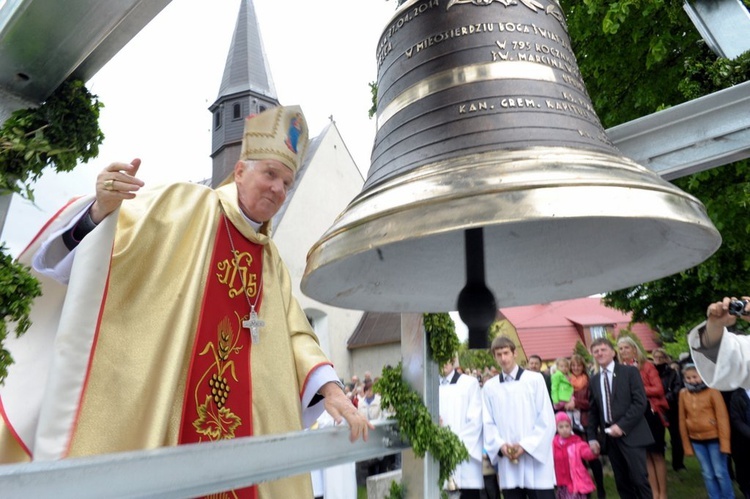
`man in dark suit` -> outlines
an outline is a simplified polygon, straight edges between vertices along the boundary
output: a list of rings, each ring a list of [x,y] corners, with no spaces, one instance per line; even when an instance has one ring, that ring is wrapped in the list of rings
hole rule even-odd
[[[542,371],[542,360],[540,356],[535,354],[533,354],[528,357],[527,365],[527,369],[531,371],[538,372],[542,374],[544,378],[548,393],[550,394],[550,400],[551,398],[551,377],[549,373]]]
[[[605,338],[598,338],[591,344],[591,352],[599,367],[599,372],[591,377],[589,388],[590,408],[587,434],[590,446],[595,453],[600,452],[600,444],[596,437],[599,430],[604,433],[604,446],[611,463],[618,492],[622,499],[638,498],[643,499],[652,499],[652,492],[648,479],[646,460],[646,447],[654,442],[644,415],[648,403],[640,374],[637,368],[615,363],[615,350],[611,342]]]

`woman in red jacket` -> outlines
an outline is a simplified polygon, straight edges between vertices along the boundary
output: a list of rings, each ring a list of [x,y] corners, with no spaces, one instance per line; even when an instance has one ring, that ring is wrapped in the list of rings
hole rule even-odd
[[[656,368],[648,359],[632,338],[625,336],[618,340],[617,345],[619,361],[623,364],[635,366],[639,368],[649,406],[646,411],[645,416],[655,442],[647,448],[647,463],[649,480],[655,499],[667,499],[667,476],[665,456],[665,427],[668,426],[667,417],[668,406],[660,376]]]

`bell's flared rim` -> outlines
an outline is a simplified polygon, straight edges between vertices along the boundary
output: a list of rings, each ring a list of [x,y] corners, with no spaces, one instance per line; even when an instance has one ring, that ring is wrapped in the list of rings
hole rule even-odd
[[[311,298],[336,306],[361,310],[407,312],[435,312],[455,310],[455,300],[465,281],[463,234],[466,229],[483,227],[485,232],[485,264],[488,284],[500,306],[515,306],[590,295],[619,289],[670,275],[701,263],[718,249],[722,239],[709,219],[701,202],[638,164],[618,155],[560,147],[543,147],[513,151],[503,150],[474,154],[420,167],[363,191],[310,250],[301,290]]]

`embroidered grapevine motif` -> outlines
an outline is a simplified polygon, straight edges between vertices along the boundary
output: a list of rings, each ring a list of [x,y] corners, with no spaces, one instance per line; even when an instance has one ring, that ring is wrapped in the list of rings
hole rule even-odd
[[[235,437],[235,431],[242,423],[241,418],[233,413],[226,403],[230,395],[230,383],[226,376],[228,374],[231,380],[238,381],[235,371],[235,364],[233,360],[229,360],[230,356],[239,354],[242,349],[238,344],[239,338],[239,332],[235,332],[232,328],[228,317],[224,317],[217,326],[217,345],[209,341],[199,356],[213,354],[214,362],[202,376],[194,395],[198,398],[198,387],[203,383],[207,383],[209,387],[209,392],[205,397],[205,402],[197,407],[198,418],[192,423],[196,432],[207,437],[211,440],[230,439]],[[238,316],[238,323],[242,319]]]

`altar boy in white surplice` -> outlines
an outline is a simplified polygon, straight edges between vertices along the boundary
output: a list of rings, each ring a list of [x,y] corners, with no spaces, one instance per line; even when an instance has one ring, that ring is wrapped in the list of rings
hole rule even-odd
[[[483,414],[484,446],[492,463],[497,464],[500,484],[504,499],[534,498],[543,499],[554,499],[555,475],[552,442],[556,431],[554,413],[543,376],[539,373],[523,369],[517,365],[515,345],[510,338],[499,336],[494,339],[491,346],[491,353],[501,368],[499,375],[487,381],[482,388],[484,409]]]
[[[466,447],[469,454],[469,459],[458,464],[446,488],[450,491],[456,491],[459,499],[480,499],[481,491],[484,487],[484,476],[482,470],[483,441],[482,436],[482,406],[481,389],[478,381],[475,377],[458,372],[454,366],[454,361],[448,361],[442,368],[439,391],[439,412],[441,425],[448,427],[455,433]]]

